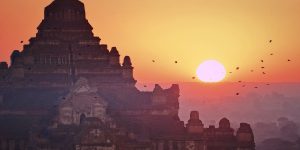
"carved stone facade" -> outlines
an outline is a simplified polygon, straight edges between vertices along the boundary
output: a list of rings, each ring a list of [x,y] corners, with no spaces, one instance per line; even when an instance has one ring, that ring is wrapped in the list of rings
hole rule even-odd
[[[69,94],[65,97],[61,98],[63,99],[59,107],[59,123],[66,125],[69,125],[74,124],[79,125],[88,117],[92,117],[100,119],[102,122],[106,122],[109,119],[106,115],[107,103],[102,97],[97,94],[97,90],[96,88],[92,89],[88,84],[88,81],[84,78],[80,78],[71,89]]]
[[[153,91],[145,92],[138,90],[135,86],[136,81],[133,76],[133,66],[129,56],[125,56],[122,63],[120,63],[120,55],[116,47],[109,48],[104,44],[100,44],[100,38],[93,35],[92,27],[86,19],[84,4],[78,0],[55,0],[45,8],[44,19],[38,27],[36,37],[31,38],[28,45],[24,45],[23,51],[16,50],[11,54],[11,66],[4,62],[0,62],[0,149],[57,150],[185,150],[254,150],[254,137],[250,125],[243,123],[235,135],[228,119],[222,119],[218,128],[212,126],[205,128],[199,117],[198,112],[192,112],[190,119],[186,125],[178,117],[179,104],[178,100],[180,91],[179,86],[175,84],[166,90],[156,84]]]

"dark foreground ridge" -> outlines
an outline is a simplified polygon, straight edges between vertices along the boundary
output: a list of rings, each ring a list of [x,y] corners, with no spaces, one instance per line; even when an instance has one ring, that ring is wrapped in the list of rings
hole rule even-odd
[[[136,81],[133,77],[133,67],[129,56],[124,57],[122,65],[120,62],[120,56],[116,46],[108,50],[107,44],[100,44],[100,38],[93,35],[92,27],[86,19],[85,14],[84,4],[77,0],[54,0],[45,10],[44,19],[38,27],[38,32],[35,37],[29,40],[29,44],[24,46],[22,51],[16,50],[12,53],[10,66],[5,62],[1,62],[0,67],[0,150],[7,150],[255,150],[254,137],[250,125],[242,122],[239,129],[235,132],[230,126],[229,119],[223,118],[220,122],[218,128],[211,126],[206,129],[199,118],[199,113],[195,111],[191,112],[190,119],[186,125],[178,118],[179,101],[179,86],[174,84],[168,89],[163,89],[157,84],[152,92],[141,92],[135,86]]]

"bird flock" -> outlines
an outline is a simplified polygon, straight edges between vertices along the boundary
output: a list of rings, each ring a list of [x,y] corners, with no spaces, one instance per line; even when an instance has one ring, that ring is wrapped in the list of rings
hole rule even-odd
[[[262,75],[266,75],[267,74],[266,71],[264,71],[266,68],[267,67],[263,65],[260,67],[262,71],[261,72]],[[240,80],[237,82],[241,84],[242,83],[244,83],[240,86],[244,88],[248,85],[245,84],[247,83]],[[234,70],[239,71],[240,69],[240,67],[238,66],[234,68],[236,69]],[[265,61],[266,60],[262,59],[259,61],[263,64]],[[235,95],[239,96],[240,94],[240,92],[236,92]],[[252,73],[256,71],[253,69],[250,70],[251,74]],[[274,41],[272,40],[267,41],[271,44]],[[289,62],[293,61],[291,59],[287,59],[288,63]],[[260,88],[257,86],[252,87],[255,89],[256,89]],[[192,76],[192,79],[194,80],[197,78],[194,76]],[[267,86],[272,85],[269,83],[264,84]],[[268,55],[273,56],[274,56],[274,53],[271,53]],[[232,74],[233,74],[233,71],[230,71],[227,73]],[[176,64],[179,62],[177,60],[173,62]],[[154,63],[157,61],[153,60],[151,61]],[[144,87],[147,87],[147,85],[144,85]]]
[[[267,74],[266,71],[263,71],[267,68],[263,65],[260,67],[262,69],[261,73],[263,74],[261,75],[265,75]],[[259,61],[263,64],[265,62],[265,61],[266,60],[262,59]],[[236,67],[235,69],[236,71],[240,70],[240,67]],[[240,92],[236,92],[235,95],[239,96],[240,94]],[[259,86],[255,86],[252,88],[257,89],[259,88]],[[269,83],[264,84],[267,86],[272,85]],[[242,88],[246,87],[246,84],[244,84],[240,87],[244,87]],[[273,41],[274,40],[269,40],[269,43],[272,43]],[[272,56],[275,54],[273,53],[268,54],[271,56]],[[253,68],[252,70],[251,68],[250,72],[254,72]],[[287,59],[288,62],[292,61],[290,60],[292,59]],[[234,72],[230,71],[229,74],[231,74]],[[242,81],[238,81],[238,83],[242,83]]]

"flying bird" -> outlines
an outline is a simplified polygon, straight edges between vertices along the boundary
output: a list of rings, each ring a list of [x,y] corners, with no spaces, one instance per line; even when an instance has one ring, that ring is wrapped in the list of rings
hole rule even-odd
[[[270,53],[271,56],[275,54],[271,53]]]
[[[23,41],[20,41],[20,43],[23,43]]]
[[[236,66],[236,70],[239,70],[241,68],[237,67]]]
[[[156,60],[152,60],[153,64],[155,61]]]
[[[272,43],[272,40],[269,40],[269,43]]]
[[[261,73],[265,75],[267,73],[263,72]]]
[[[262,69],[266,68],[262,66],[261,69]]]
[[[291,61],[289,58],[288,61]]]
[[[264,62],[264,60],[261,60],[261,62]]]
[[[241,94],[240,93],[236,93],[237,96]]]
[[[253,87],[257,89],[259,87],[255,86],[257,87]]]
[[[254,72],[254,70],[249,70],[252,72]]]
[[[175,61],[176,65],[178,62],[179,61]]]
[[[192,77],[192,79],[195,79],[195,77]]]

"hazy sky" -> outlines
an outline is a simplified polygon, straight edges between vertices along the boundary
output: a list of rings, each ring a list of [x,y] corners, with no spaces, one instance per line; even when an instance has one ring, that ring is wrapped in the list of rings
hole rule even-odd
[[[193,81],[191,76],[195,76],[197,65],[207,59],[216,59],[224,64],[228,72],[233,71],[234,73],[226,77],[225,81],[267,81],[280,82],[287,81],[291,82],[300,81],[300,0],[84,0],[86,8],[87,17],[94,28],[94,33],[102,39],[101,43],[107,43],[109,47],[117,46],[122,56],[130,55],[135,68],[135,78],[143,82],[152,81],[157,82],[170,81],[174,82],[187,81]],[[36,28],[43,18],[43,10],[52,0],[1,0],[0,11],[0,60],[8,61],[11,51],[15,49],[22,49],[21,39],[27,44],[29,38],[35,36]],[[265,67],[266,75],[262,75],[261,65]],[[242,69],[238,71],[234,70],[238,65]],[[262,59],[266,60],[263,64],[259,61]],[[274,40],[270,45],[269,40]],[[271,57],[269,53],[275,53]],[[293,60],[289,63],[287,59]],[[152,63],[153,58],[156,62]],[[175,64],[176,59],[179,63]],[[255,72],[251,73],[252,68]]]

